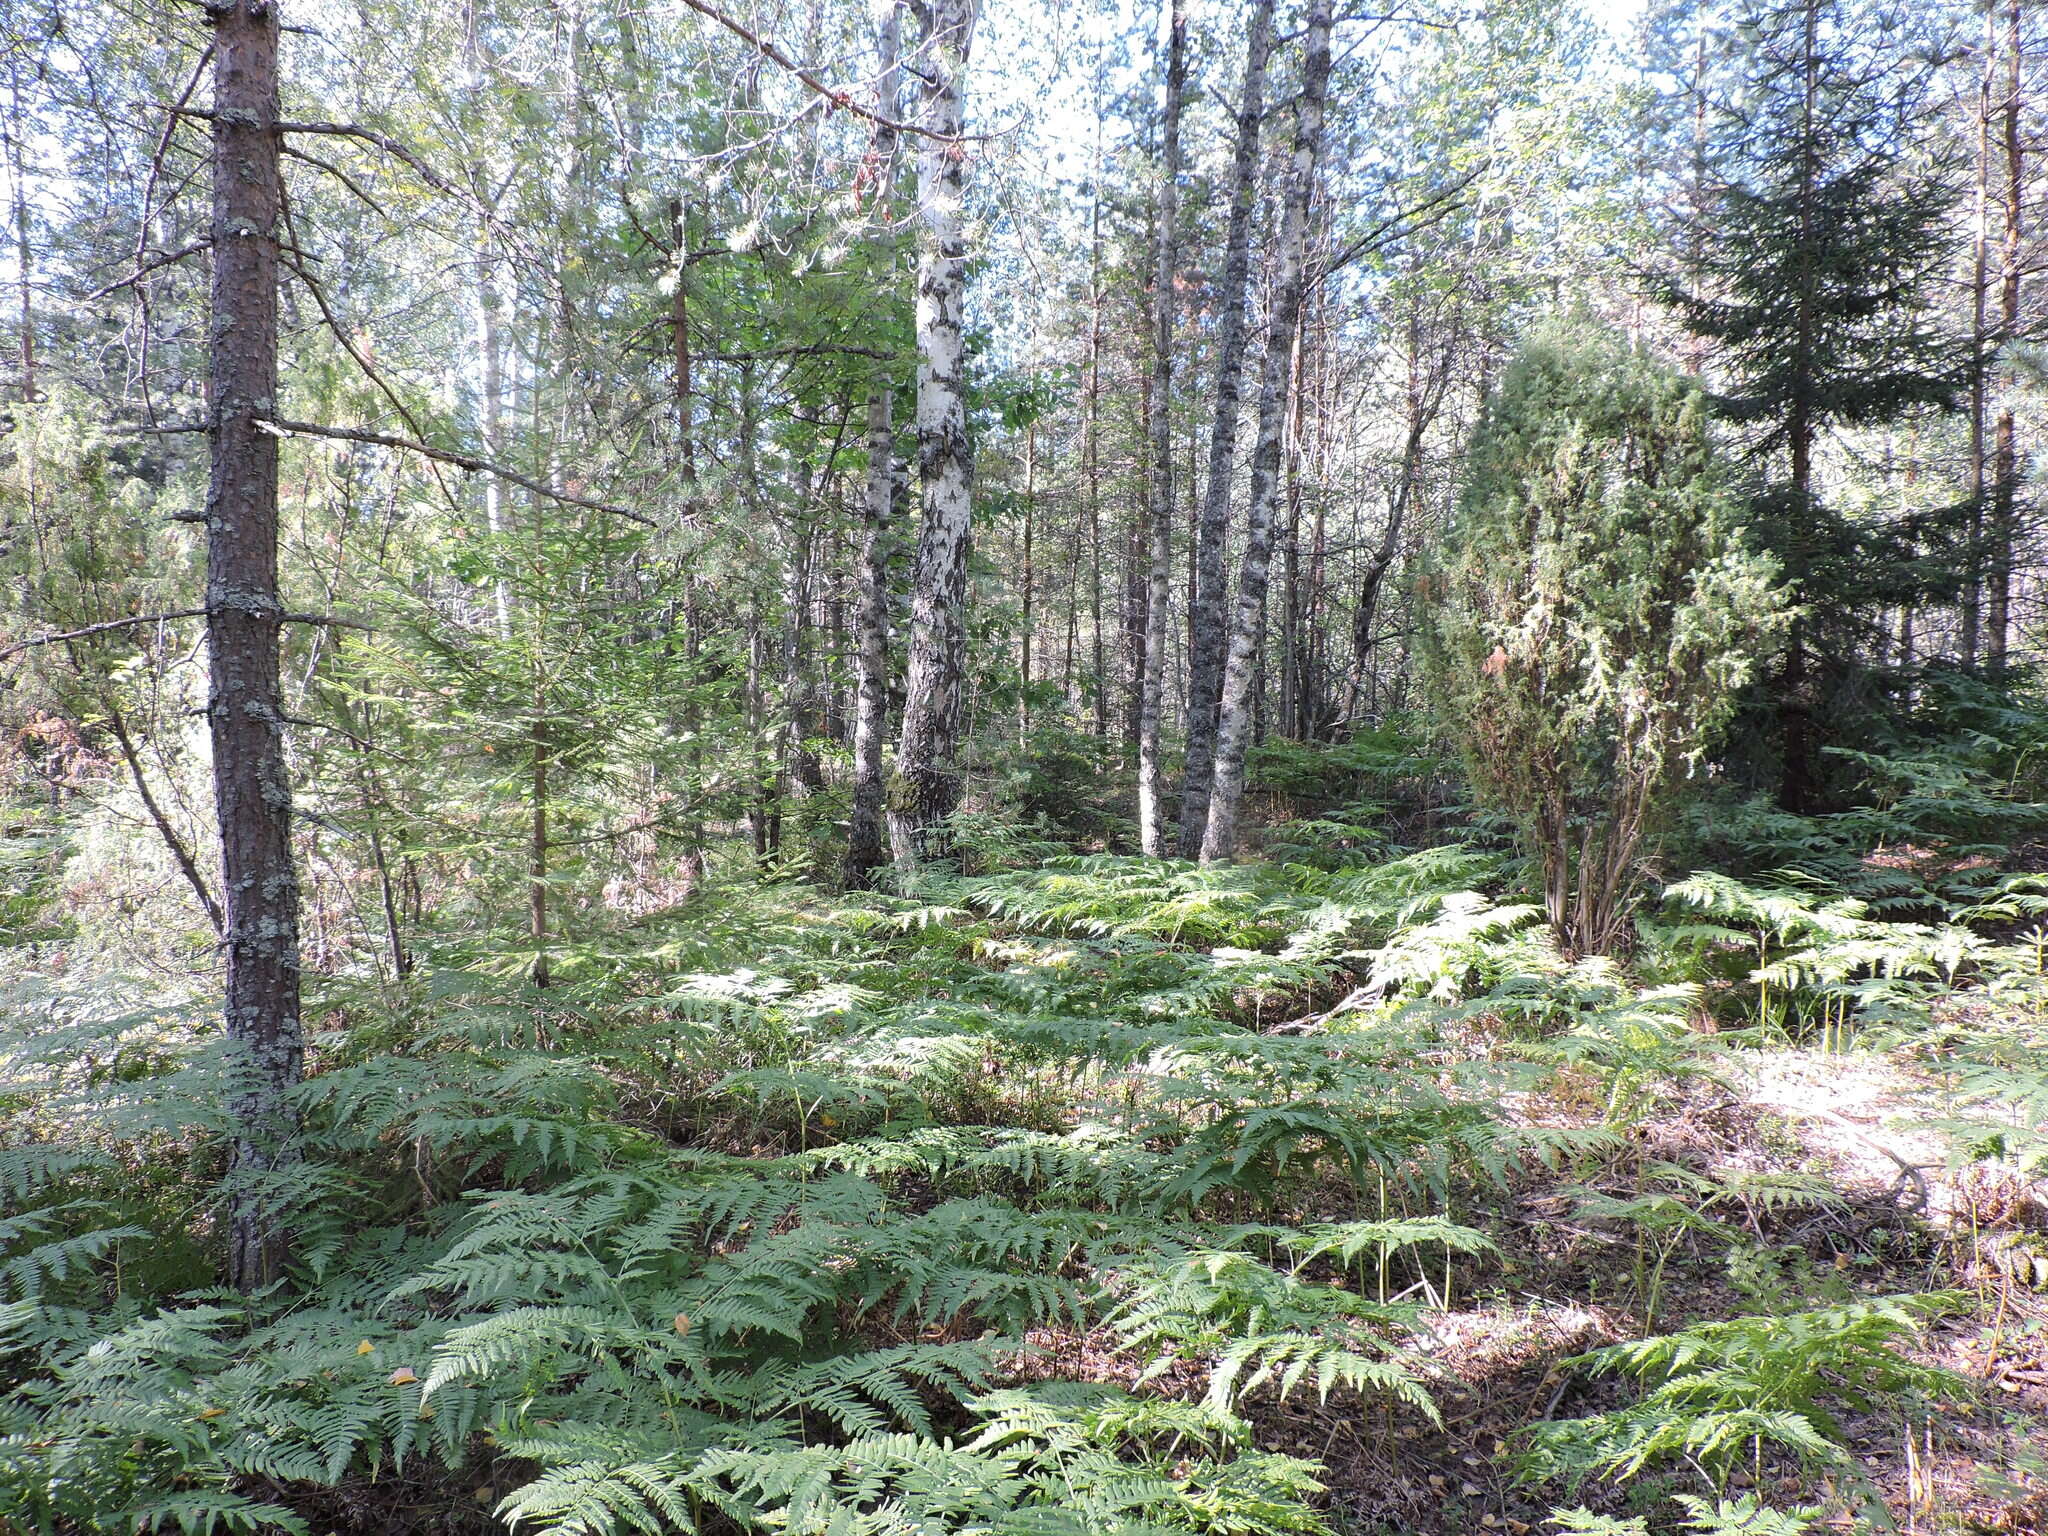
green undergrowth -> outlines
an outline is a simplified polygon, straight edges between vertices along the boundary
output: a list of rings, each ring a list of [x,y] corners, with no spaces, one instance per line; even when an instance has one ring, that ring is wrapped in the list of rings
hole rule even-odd
[[[1796,885],[1695,876],[1645,916],[1634,966],[1562,957],[1498,856],[1453,845],[1361,864],[1209,867],[1097,855],[926,883],[905,895],[829,898],[800,885],[737,886],[560,956],[561,985],[536,993],[485,943],[450,941],[404,986],[332,977],[311,1009],[314,1069],[300,1095],[307,1156],[266,1190],[300,1234],[290,1282],[253,1298],[211,1287],[226,1061],[200,998],[53,980],[14,989],[0,1104],[0,1346],[17,1389],[0,1406],[0,1521],[31,1531],[324,1531],[340,1524],[322,1490],[437,1489],[443,1527],[562,1532],[1327,1532],[1333,1519],[1319,1463],[1273,1449],[1259,1428],[1272,1403],[1320,1400],[1440,1422],[1432,1319],[1504,1280],[1495,1216],[1531,1183],[1579,1187],[1583,1216],[1638,1234],[1630,1303],[1651,1328],[1672,1237],[1736,1247],[1792,1190],[1646,1166],[1635,1147],[1661,1108],[1760,1036],[1911,1051],[1934,1075],[1971,1154],[2038,1171],[2042,1163],[2040,886],[1985,876],[1935,921],[1894,922]],[[1587,1358],[1639,1394],[1610,1415],[1540,1428],[1513,1465],[1545,1486],[1731,1461],[1770,1445],[1819,1461],[1836,1453],[1841,1393],[1961,1391],[1900,1353],[1937,1300],[1908,1298],[1653,1337]],[[1954,1027],[1956,996],[1996,1000],[1998,1026]]]

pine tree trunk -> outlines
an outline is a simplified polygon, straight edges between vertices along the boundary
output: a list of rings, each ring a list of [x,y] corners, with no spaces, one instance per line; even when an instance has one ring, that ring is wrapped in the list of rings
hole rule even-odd
[[[297,878],[291,847],[292,797],[284,744],[279,662],[282,619],[278,573],[278,439],[263,426],[277,412],[277,275],[281,185],[279,169],[279,6],[272,0],[211,0],[215,78],[210,356],[212,435],[209,491],[206,606],[211,687],[208,710],[222,856],[226,1030],[234,1055],[228,1107],[233,1133],[227,1263],[229,1283],[248,1291],[277,1279],[289,1257],[289,1239],[261,1182],[295,1160],[298,1123],[290,1095],[303,1073]]]
[[[2008,665],[2019,461],[2012,393],[2016,382],[2008,376],[1995,431],[1986,624],[1986,662],[1994,674],[2002,674]],[[2022,241],[2024,236],[2024,151],[2021,133],[2022,84],[2022,0],[2009,0],[2006,16],[2007,77],[2001,124],[2004,153],[2004,226],[2000,268],[2000,340],[2009,344],[2021,330]]]
[[[888,800],[889,836],[897,863],[907,870],[942,851],[942,827],[961,799],[962,780],[956,759],[961,726],[965,649],[964,607],[971,510],[972,452],[967,433],[963,372],[964,240],[964,79],[979,0],[931,0],[926,15],[925,125],[934,136],[921,141],[918,178],[922,230],[917,297],[918,346],[917,425],[923,507],[914,583],[913,612],[902,734]]]
[[[1253,697],[1262,635],[1274,517],[1293,360],[1306,277],[1306,234],[1320,148],[1331,60],[1332,0],[1309,0],[1302,89],[1279,238],[1278,269],[1264,357],[1243,559],[1225,666],[1212,789],[1201,856],[1207,863],[1233,854],[1254,722]]]
[[[1142,851],[1155,858],[1165,853],[1162,801],[1164,782],[1160,743],[1174,508],[1172,421],[1173,347],[1178,236],[1178,178],[1180,166],[1180,126],[1186,74],[1186,16],[1183,0],[1171,0],[1162,133],[1162,164],[1153,283],[1151,370],[1145,403],[1149,452],[1147,525],[1148,563],[1138,719],[1139,820]]]
[[[1961,659],[1965,667],[1974,666],[1979,655],[1984,588],[1987,433],[1987,389],[1991,362],[1987,334],[1991,154],[1991,86],[1994,56],[1988,47],[1976,97],[1976,160],[1972,214],[1971,274],[1971,352],[1968,399],[1969,436],[1966,493],[1969,509],[1968,542],[1968,572],[1962,595],[1959,618]],[[1995,41],[1996,19],[1987,13],[1987,26]]]
[[[1186,763],[1180,812],[1180,855],[1195,858],[1205,841],[1227,638],[1225,557],[1244,356],[1251,231],[1266,69],[1272,42],[1273,0],[1257,0],[1250,19],[1246,71],[1238,118],[1218,336],[1216,403],[1204,499],[1197,529],[1186,704]]]
[[[1817,792],[1813,707],[1808,695],[1809,670],[1803,618],[1795,618],[1789,628],[1776,686],[1781,752],[1779,802],[1781,809],[1802,815],[1811,809]],[[1795,342],[1787,365],[1792,377],[1786,431],[1790,473],[1791,515],[1803,525],[1812,518],[1812,447],[1816,429],[1813,406],[1817,389],[1814,327],[1818,273],[1802,265],[1795,300]],[[1810,251],[1814,240],[1813,220],[1819,170],[1815,118],[1818,107],[1821,64],[1818,42],[1820,0],[1803,0],[1803,40],[1800,64],[1804,125],[1797,182],[1799,248]],[[1803,579],[1804,569],[1790,573]]]

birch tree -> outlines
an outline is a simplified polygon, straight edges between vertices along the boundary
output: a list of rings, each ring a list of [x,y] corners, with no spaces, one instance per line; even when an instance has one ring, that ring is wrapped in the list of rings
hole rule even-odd
[[[1160,740],[1174,513],[1171,401],[1173,380],[1174,288],[1177,260],[1180,123],[1186,71],[1186,15],[1182,0],[1169,0],[1168,35],[1162,127],[1162,157],[1151,324],[1153,355],[1146,409],[1149,456],[1147,535],[1149,556],[1139,720],[1138,765],[1141,848],[1154,858],[1164,853]]]
[[[868,460],[862,507],[863,528],[857,575],[854,670],[853,783],[848,842],[842,868],[843,884],[855,888],[866,886],[886,859],[883,820],[885,790],[884,750],[887,721],[887,566],[896,483],[895,435],[892,415],[894,384],[886,365],[877,365],[868,396],[866,422]],[[899,8],[896,0],[885,0],[877,27],[880,68],[877,126],[873,151],[879,175],[881,211],[887,214],[897,151]]]
[[[888,823],[894,859],[907,871],[933,852],[940,827],[960,801],[961,779],[957,762],[965,665],[965,581],[971,517],[972,457],[965,412],[963,322],[965,272],[964,195],[966,144],[963,137],[965,76],[979,0],[927,0],[916,10],[924,25],[924,135],[919,154],[918,191],[921,226],[916,318],[919,359],[916,408],[922,507],[902,734],[888,800]]]
[[[1225,557],[1244,359],[1252,213],[1257,191],[1257,165],[1266,71],[1272,44],[1273,0],[1258,0],[1249,21],[1246,70],[1237,121],[1221,294],[1214,414],[1203,504],[1197,530],[1186,717],[1186,761],[1180,815],[1180,855],[1191,859],[1199,854],[1206,830],[1225,649]]]
[[[1294,350],[1305,282],[1307,224],[1321,142],[1331,62],[1331,0],[1311,0],[1306,32],[1302,88],[1282,213],[1275,290],[1264,354],[1245,541],[1236,605],[1231,618],[1215,753],[1214,775],[1201,854],[1205,862],[1228,857],[1233,851],[1252,725],[1254,675],[1263,632],[1275,507]]]

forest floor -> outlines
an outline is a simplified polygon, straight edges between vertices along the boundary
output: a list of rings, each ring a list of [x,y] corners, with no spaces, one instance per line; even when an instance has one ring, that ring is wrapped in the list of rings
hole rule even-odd
[[[1950,1170],[1953,1153],[1932,1088],[1904,1063],[1881,1055],[1751,1047],[1729,1055],[1717,1080],[1701,1080],[1643,1131],[1636,1155],[1709,1172],[1818,1174],[1842,1195],[1842,1206],[1754,1224],[1751,1235],[1773,1252],[1785,1284],[1810,1291],[1805,1299],[1955,1289],[1974,1293],[1975,1306],[1931,1326],[1911,1356],[1982,1384],[1979,1402],[1946,1406],[1915,1438],[1890,1405],[1843,1417],[1844,1437],[1858,1469],[1903,1533],[1994,1532],[2036,1536],[2048,1526],[2048,1293],[1999,1260],[2008,1249],[2048,1256],[2038,1232],[2048,1212],[2025,1187]],[[1649,1331],[1632,1301],[1628,1238],[1571,1220],[1572,1197],[1551,1181],[1528,1182],[1494,1221],[1472,1218],[1502,1243],[1498,1272],[1465,1279],[1491,1292],[1483,1301],[1432,1313],[1418,1347],[1433,1363],[1447,1427],[1440,1432],[1411,1414],[1364,1425],[1340,1410],[1291,1405],[1275,1414],[1293,1450],[1326,1463],[1335,1507],[1356,1529],[1430,1534],[1541,1530],[1560,1490],[1517,1486],[1502,1457],[1530,1423],[1612,1408],[1626,1394],[1560,1367],[1569,1357]],[[1752,1311],[1756,1297],[1730,1284],[1725,1263],[1688,1242],[1675,1251],[1655,1325],[1660,1332]],[[1785,1458],[1734,1471],[1728,1486],[1778,1504],[1827,1505],[1851,1493],[1834,1476],[1813,1480]],[[1589,1486],[1573,1495],[1610,1514],[1645,1511],[1686,1480],[1647,1476],[1626,1487]],[[2031,1461],[2033,1478],[2012,1475]]]
[[[2048,1212],[2035,1187],[1958,1161],[1934,1087],[1902,1059],[1871,1053],[1749,1046],[1728,1055],[1645,1128],[1629,1156],[1713,1173],[1817,1174],[1841,1195],[1840,1207],[1752,1221],[1751,1235],[1769,1250],[1778,1273],[1761,1277],[1806,1301],[1952,1289],[1972,1293],[1974,1305],[1931,1326],[1910,1356],[1980,1385],[1978,1401],[1938,1405],[1918,1434],[1903,1430],[1895,1404],[1878,1404],[1841,1420],[1855,1474],[1814,1478],[1784,1456],[1733,1472],[1727,1490],[1777,1504],[1833,1507],[1827,1527],[1850,1528],[1849,1504],[1880,1520],[1865,1498],[1873,1494],[1905,1536],[1969,1533],[2048,1534],[2048,1238]],[[1324,1465],[1333,1525],[1340,1531],[1385,1536],[1520,1536],[1545,1529],[1561,1494],[1616,1516],[1650,1511],[1674,1489],[1699,1486],[1688,1473],[1571,1490],[1518,1482],[1510,1453],[1531,1423],[1615,1408],[1629,1393],[1613,1382],[1588,1381],[1564,1363],[1576,1355],[1650,1332],[1634,1300],[1629,1237],[1572,1219],[1575,1181],[1541,1176],[1520,1180],[1509,1204],[1460,1214],[1499,1243],[1497,1261],[1457,1276],[1469,1296],[1450,1303],[1419,1265],[1395,1297],[1427,1297],[1426,1325],[1410,1341],[1444,1417],[1440,1428],[1409,1409],[1338,1395],[1321,1402],[1305,1394],[1252,1406],[1259,1443]],[[1654,1327],[1661,1332],[1753,1311],[1757,1294],[1731,1285],[1723,1259],[1689,1241],[1674,1250]],[[1038,1332],[1021,1374],[1133,1384],[1140,1368],[1107,1340]],[[1545,1095],[1521,1110],[1551,1126],[1596,1127],[1597,1107]],[[1351,1204],[1351,1190],[1331,1185],[1330,1215]],[[1179,1390],[1199,1392],[1198,1374],[1180,1372]],[[1173,1375],[1151,1389],[1176,1390]]]
[[[1011,1500],[980,1530],[1184,1530],[1212,1536],[1557,1536],[1626,1536],[1686,1529],[1688,1495],[1724,1503],[1715,1532],[2048,1533],[2048,1209],[2039,1180],[2048,984],[2032,937],[1869,919],[1806,894],[1704,875],[1673,891],[1631,968],[1565,958],[1490,853],[1452,844],[1334,870],[1062,856],[884,897],[737,880],[568,955],[545,995],[474,939],[450,939],[408,984],[324,982],[306,1088],[305,1290],[225,1310],[211,1284],[212,1167],[187,1130],[214,1113],[211,1008],[117,1007],[46,979],[11,1051],[13,1152],[26,1248],[19,1393],[1,1404],[0,1521],[91,1498],[80,1532],[146,1527],[172,1478],[184,1507],[283,1509],[317,1536],[677,1529],[683,1499],[742,1511],[702,1529],[948,1530],[949,1511],[897,1518],[922,1486]],[[1666,1352],[1653,1373],[1586,1353],[1635,1341]],[[161,1437],[147,1457],[120,1452],[144,1421]],[[1721,1399],[1656,1397],[1691,1380]]]

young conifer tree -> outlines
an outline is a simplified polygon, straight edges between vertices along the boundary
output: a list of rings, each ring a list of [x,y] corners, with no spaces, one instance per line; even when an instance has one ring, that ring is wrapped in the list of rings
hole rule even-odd
[[[1743,545],[1735,499],[1709,436],[1706,401],[1697,384],[1607,334],[1576,323],[1539,331],[1505,373],[1471,444],[1467,486],[1445,539],[1416,578],[1424,674],[1441,725],[1461,747],[1480,796],[1514,817],[1542,870],[1546,913],[1571,953],[1610,953],[1624,947],[1641,864],[1679,782],[1704,762],[1758,665],[1782,635],[1788,615],[1776,560]]]
[[[1741,0],[1724,35],[1726,70],[1704,131],[1705,206],[1681,236],[1686,273],[1668,292],[1687,328],[1710,345],[1726,378],[1715,403],[1725,418],[1744,427],[1766,478],[1754,512],[1759,536],[1799,586],[1806,613],[1795,623],[1770,689],[1780,800],[1787,810],[1806,811],[1825,798],[1819,750],[1848,723],[1841,714],[1865,621],[1876,610],[1953,600],[1967,577],[1968,561],[1928,561],[1924,546],[1945,543],[1936,518],[1885,525],[1851,520],[1825,493],[1815,452],[1829,429],[1883,425],[1919,410],[1951,406],[1968,373],[1969,347],[1945,332],[1936,315],[1955,252],[1954,185],[1930,149],[1933,76],[1916,54],[1912,10],[1883,0]]]

